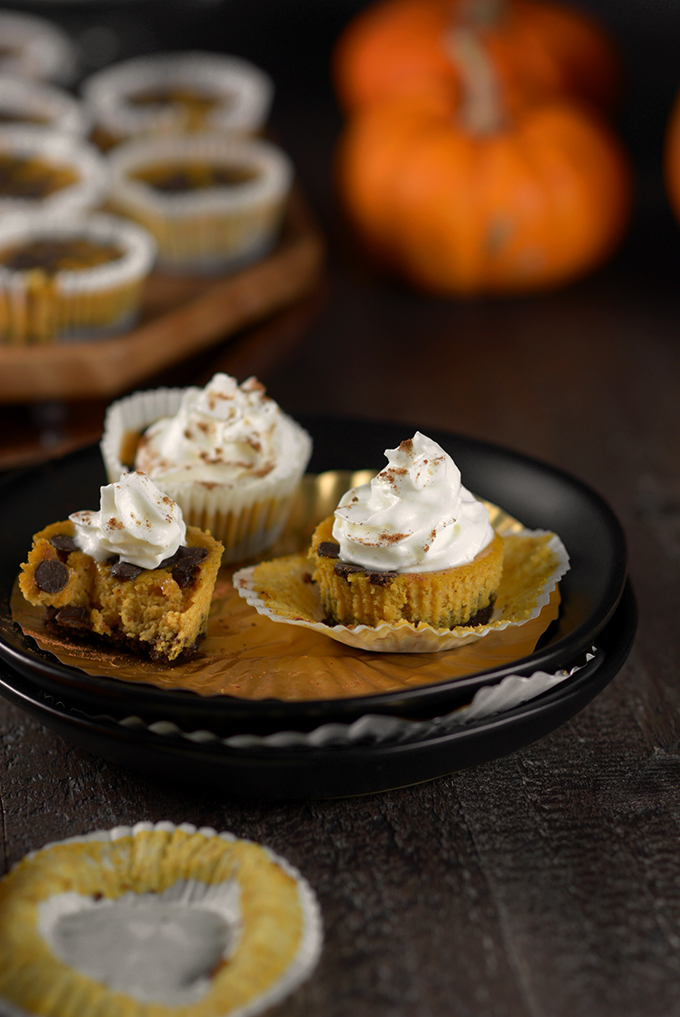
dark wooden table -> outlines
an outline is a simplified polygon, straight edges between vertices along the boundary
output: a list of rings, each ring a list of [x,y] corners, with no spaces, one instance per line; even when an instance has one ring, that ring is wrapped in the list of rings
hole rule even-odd
[[[326,932],[325,952],[310,981],[276,1011],[280,1014],[370,1017],[667,1017],[680,1014],[680,699],[678,659],[678,436],[680,305],[680,230],[665,201],[659,169],[661,132],[678,73],[671,42],[678,18],[659,6],[590,4],[610,18],[624,45],[631,80],[620,122],[637,164],[637,203],[632,227],[622,249],[602,271],[558,293],[514,300],[462,302],[428,299],[378,277],[365,264],[341,220],[331,184],[332,150],[341,123],[326,77],[328,50],[336,31],[358,4],[267,3],[256,25],[246,0],[233,0],[223,8],[197,4],[191,44],[241,52],[270,69],[279,85],[272,126],[297,163],[301,181],[329,244],[327,272],[320,288],[277,319],[230,340],[182,369],[182,378],[206,379],[218,368],[243,377],[255,372],[287,411],[402,422],[406,437],[416,428],[455,432],[510,447],[567,470],[597,490],[613,507],[627,534],[630,574],[639,605],[639,629],[631,655],[617,677],[588,707],[551,735],[509,756],[414,787],[358,798],[288,802],[245,799],[206,787],[178,789],[104,762],[75,747],[0,700],[0,791],[3,871],[49,840],[138,821],[166,819],[216,827],[267,844],[299,867],[319,895]],[[64,407],[3,407],[4,443],[35,457],[41,441],[76,443],[97,438],[104,406],[95,402]],[[126,10],[87,14],[92,18],[145,19],[144,45],[166,45],[174,25]],[[86,14],[66,8],[64,18],[71,25]]]

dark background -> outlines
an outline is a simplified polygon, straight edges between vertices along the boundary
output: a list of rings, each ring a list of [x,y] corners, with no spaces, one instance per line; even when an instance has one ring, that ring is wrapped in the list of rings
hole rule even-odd
[[[624,243],[606,266],[563,290],[513,299],[460,301],[424,297],[370,271],[346,227],[333,189],[332,157],[342,121],[329,80],[329,54],[341,28],[361,5],[355,0],[232,0],[218,3],[93,3],[35,3],[22,8],[60,21],[81,41],[87,60],[82,73],[123,57],[166,48],[205,48],[248,57],[271,74],[277,87],[270,132],[293,157],[304,194],[327,239],[327,266],[320,290],[278,317],[255,341],[232,336],[199,364],[183,366],[180,385],[228,365],[239,378],[255,372],[287,412],[400,422],[405,427],[455,432],[518,450],[579,477],[607,499],[623,524],[640,621],[631,655],[609,686],[572,720],[519,752],[415,786],[356,798],[278,802],[239,797],[231,788],[194,786],[187,790],[114,766],[70,744],[20,710],[0,701],[0,756],[3,870],[47,841],[146,819],[211,825],[269,845],[299,867],[320,896],[327,944],[314,977],[279,1010],[289,1017],[447,1017],[455,1009],[456,1017],[680,1017],[679,962],[680,702],[678,655],[680,492],[678,488],[680,283],[680,230],[664,194],[661,164],[666,121],[680,78],[680,4],[675,0],[590,0],[584,8],[599,15],[620,44],[628,81],[615,123],[633,159],[636,181],[634,216]],[[3,408],[6,420],[19,421],[22,407]]]

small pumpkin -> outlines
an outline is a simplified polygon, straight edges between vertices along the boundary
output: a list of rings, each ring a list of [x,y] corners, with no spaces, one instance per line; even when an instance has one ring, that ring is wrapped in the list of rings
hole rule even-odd
[[[505,94],[572,95],[607,111],[614,106],[620,90],[621,71],[619,53],[607,32],[591,17],[568,6],[548,0],[380,0],[353,17],[339,38],[333,54],[333,76],[338,99],[347,112],[390,96],[427,89],[435,83],[455,91],[459,82],[459,69],[450,57],[449,34],[458,27],[474,29],[483,41]]]
[[[669,116],[666,131],[664,158],[664,171],[666,190],[671,206],[676,217],[680,223],[680,90],[676,97]]]
[[[515,293],[559,285],[588,272],[611,254],[625,232],[631,204],[631,176],[628,158],[609,126],[579,105],[561,98],[523,104],[510,111],[499,99],[496,80],[473,33],[458,33],[458,56],[465,67],[466,97],[461,105],[445,93],[432,90],[373,103],[351,116],[338,147],[338,182],[343,203],[366,247],[379,261],[420,289],[443,295]]]

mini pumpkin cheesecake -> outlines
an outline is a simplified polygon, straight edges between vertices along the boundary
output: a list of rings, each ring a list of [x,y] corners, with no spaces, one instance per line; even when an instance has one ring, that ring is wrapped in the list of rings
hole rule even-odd
[[[142,470],[181,507],[186,522],[208,530],[224,544],[224,563],[240,561],[260,555],[273,545],[283,532],[312,452],[312,440],[308,433],[267,395],[265,388],[254,376],[240,383],[235,378],[218,372],[203,389],[193,385],[184,389],[160,388],[136,392],[112,403],[107,410],[100,448],[109,480],[113,480],[126,469]]]
[[[452,568],[429,572],[400,574],[395,571],[370,569],[340,560],[340,545],[332,537],[333,517],[329,517],[318,526],[312,538],[310,556],[315,566],[314,579],[318,583],[323,607],[334,622],[346,625],[362,624],[376,626],[386,622],[392,624],[404,620],[414,624],[427,624],[437,629],[447,629],[483,625],[490,620],[503,569],[504,548],[502,539],[495,533],[489,544],[477,554],[471,562]]]
[[[0,74],[12,75],[28,82],[36,80],[68,85],[72,80],[77,68],[77,50],[69,35],[56,24],[47,19],[23,12],[4,10],[0,12]]]
[[[45,623],[68,637],[95,636],[115,647],[119,646],[170,663],[194,653],[202,636],[206,633],[212,595],[224,547],[207,532],[184,524],[180,509],[142,474],[130,474],[118,483],[102,489],[102,513],[75,512],[69,519],[52,523],[34,535],[32,547],[18,577],[20,590],[29,604],[46,607]],[[143,546],[151,533],[163,531],[151,550]],[[166,532],[175,540],[164,550],[162,540]]]
[[[144,283],[154,263],[157,248],[153,238],[140,227],[117,217],[95,214],[67,221],[57,220],[42,223],[34,218],[0,224],[0,342],[15,345],[35,345],[82,338],[94,339],[120,332],[132,325],[139,312]]]
[[[114,149],[108,157],[111,171],[111,205],[118,212],[139,222],[153,234],[158,244],[160,267],[186,272],[210,272],[234,269],[263,257],[276,244],[293,176],[291,161],[279,148],[261,139],[235,140],[226,135],[178,136],[129,142]]]
[[[320,522],[313,535],[309,552],[322,605],[333,622],[344,625],[423,624],[442,629],[479,626],[489,622],[503,571],[504,544],[489,522],[488,509],[460,485],[460,473],[450,457],[437,443],[418,432],[395,449],[386,451],[388,465],[369,482],[345,493],[333,515]]]
[[[95,125],[94,139],[105,151],[119,143],[136,137],[203,132],[221,132],[246,136],[258,133],[266,121],[273,96],[273,84],[268,75],[248,61],[228,55],[202,52],[182,52],[133,58],[96,72],[83,82],[82,93]]]

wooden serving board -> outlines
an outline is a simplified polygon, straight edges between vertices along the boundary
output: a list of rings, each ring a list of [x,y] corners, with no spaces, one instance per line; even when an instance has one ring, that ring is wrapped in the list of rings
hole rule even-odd
[[[155,273],[147,281],[139,324],[130,332],[104,340],[17,347],[0,345],[0,403],[20,403],[59,399],[109,398],[120,395],[144,379],[191,356],[245,327],[258,321],[298,299],[318,280],[324,256],[324,242],[299,192],[292,193],[277,249],[265,258],[232,274],[216,277],[183,276]]]

